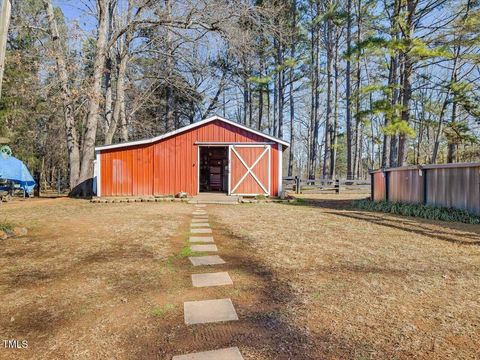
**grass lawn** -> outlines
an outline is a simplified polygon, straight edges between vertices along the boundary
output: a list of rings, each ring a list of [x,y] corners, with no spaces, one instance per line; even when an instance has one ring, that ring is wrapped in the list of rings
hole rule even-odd
[[[275,316],[289,323],[308,344],[305,352],[310,358],[397,359],[421,358],[426,359],[472,359],[480,357],[480,226],[416,220],[416,219],[346,209],[351,196],[333,195],[304,195],[305,202],[299,205],[254,205],[214,209],[213,214],[229,236],[242,244],[271,274],[273,286],[285,287]],[[300,354],[294,353],[295,358],[302,358]]]
[[[175,282],[169,259],[176,251],[171,239],[186,228],[188,210],[185,204],[144,203],[122,204],[92,204],[87,201],[67,199],[36,199],[27,201],[17,201],[2,205],[0,219],[27,227],[29,232],[28,236],[0,241],[0,339],[28,339],[28,350],[7,350],[0,347],[0,359],[33,358],[37,359],[66,358],[130,358],[138,335],[153,328],[157,319],[165,317],[173,310]]]
[[[28,340],[28,349],[14,350],[0,348],[1,359],[104,359],[170,359],[172,355],[238,345],[245,359],[445,359],[472,359],[480,357],[480,226],[427,221],[348,209],[351,195],[335,195],[304,195],[306,201],[296,204],[246,204],[233,206],[209,205],[207,209],[219,254],[227,263],[220,266],[193,268],[186,257],[191,253],[186,249],[192,205],[176,203],[144,203],[92,204],[84,200],[54,199],[19,201],[1,205],[0,221],[29,228],[28,236],[0,241],[0,335],[2,339]],[[187,327],[183,322],[183,301],[231,298],[240,321]],[[233,286],[193,289],[190,278],[191,273],[228,271],[234,282]]]

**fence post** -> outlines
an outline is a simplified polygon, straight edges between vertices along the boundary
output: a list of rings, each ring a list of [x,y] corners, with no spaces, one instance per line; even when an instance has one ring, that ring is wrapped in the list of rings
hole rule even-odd
[[[390,172],[386,172],[383,168],[382,170],[384,174],[385,184],[385,201],[389,201],[389,176]]]
[[[427,169],[422,169],[423,181],[423,204],[427,204]]]
[[[370,172],[371,182],[371,193],[370,200],[372,201],[376,200],[374,198],[374,172]]]
[[[338,177],[335,181],[335,186],[334,184],[335,190],[335,191],[338,195],[340,192],[340,183]]]
[[[388,184],[389,184],[388,177],[389,172],[384,169],[382,169],[383,174],[383,178],[385,181],[385,201],[388,201],[389,195],[389,189],[390,191]]]

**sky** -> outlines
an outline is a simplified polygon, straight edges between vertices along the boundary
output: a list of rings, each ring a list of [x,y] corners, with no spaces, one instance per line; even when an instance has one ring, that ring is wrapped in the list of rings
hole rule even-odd
[[[85,29],[90,29],[95,26],[95,22],[92,17],[88,13],[88,9],[86,5],[92,2],[88,0],[53,0],[54,6],[59,6],[62,10],[64,15],[68,20],[78,22],[79,26]]]

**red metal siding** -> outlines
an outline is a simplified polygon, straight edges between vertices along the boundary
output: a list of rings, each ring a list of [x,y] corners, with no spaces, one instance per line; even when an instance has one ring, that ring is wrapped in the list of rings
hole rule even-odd
[[[198,184],[198,147],[194,142],[271,142],[268,139],[226,123],[217,120],[157,142],[156,143],[101,151],[101,196],[171,195],[182,191],[192,195],[197,194]],[[272,144],[270,158],[270,189],[272,195],[277,195],[278,189],[278,160],[279,152],[276,144]],[[268,162],[265,157],[255,168],[254,172],[264,180],[268,178],[268,168],[260,169],[267,166]],[[253,178],[245,184],[251,192],[255,190],[255,181]],[[257,186],[257,190],[262,188]]]

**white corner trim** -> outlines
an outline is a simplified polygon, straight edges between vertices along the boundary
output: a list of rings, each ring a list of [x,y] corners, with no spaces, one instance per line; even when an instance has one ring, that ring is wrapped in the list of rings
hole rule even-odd
[[[283,171],[283,149],[281,144],[277,144],[278,146],[278,168],[279,166],[278,173],[278,192],[277,196],[280,196],[282,191],[283,191],[283,179],[282,175]]]
[[[101,155],[100,151],[96,150],[96,157],[94,161],[94,176],[93,187],[93,191],[99,198],[101,195]]]
[[[148,139],[141,140],[122,143],[96,147],[95,150],[97,151],[133,146],[153,143],[158,141],[178,134],[203,125],[214,121],[218,120],[231,125],[262,137],[273,141],[284,146],[289,147],[289,143],[283,140],[274,137],[257,130],[247,127],[243,125],[230,120],[228,120],[218,116],[214,116],[175,130],[159,136]]]

